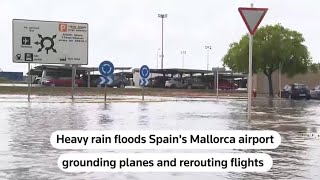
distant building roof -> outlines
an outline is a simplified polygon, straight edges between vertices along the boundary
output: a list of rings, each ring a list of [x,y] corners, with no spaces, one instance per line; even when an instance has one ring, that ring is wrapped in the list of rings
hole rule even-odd
[[[151,74],[152,73],[167,74],[196,74],[198,73],[203,74],[201,73],[205,74],[212,73],[212,71],[211,70],[207,70],[191,69],[183,69],[175,68],[171,68],[169,69],[150,69]],[[135,72],[139,72],[139,68],[135,68],[134,70]]]
[[[31,69],[30,74],[32,75],[36,75],[41,76],[43,70],[55,70],[60,71],[71,70],[72,68],[72,66],[68,65],[62,66],[64,65],[42,65],[34,67],[34,69]],[[84,73],[88,71],[92,72],[95,71],[99,71],[97,67],[88,67],[78,66],[77,68],[76,66],[77,73]],[[119,70],[123,71],[124,70],[129,70],[133,68],[129,67],[115,67],[115,70]],[[131,73],[130,71],[129,73]]]

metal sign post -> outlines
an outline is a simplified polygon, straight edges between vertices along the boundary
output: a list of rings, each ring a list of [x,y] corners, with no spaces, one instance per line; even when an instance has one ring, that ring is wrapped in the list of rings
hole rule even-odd
[[[105,83],[104,92],[104,102],[106,105],[106,101],[107,99],[106,100],[107,96],[107,85]]]
[[[90,70],[86,73],[88,73],[88,78],[87,80],[88,88],[92,87],[91,86],[90,81],[90,77],[91,71]]]
[[[139,71],[141,79],[140,80],[140,86],[142,86],[142,99],[144,102],[144,96],[145,86],[148,85],[149,81],[148,82],[148,78],[150,74],[150,70],[148,66],[147,65],[143,65],[140,69]]]
[[[250,121],[251,117],[251,111],[252,105],[251,107],[252,91],[252,54],[253,38],[251,34],[249,36],[249,71],[247,80],[249,81],[247,82],[248,86],[247,88],[248,94],[248,118]]]
[[[268,8],[253,8],[253,4],[252,3],[250,8],[239,7],[238,10],[250,34],[249,35],[249,68],[247,81],[248,101],[248,118],[250,121],[251,117],[251,109],[252,89],[252,52],[253,40],[253,36],[261,22],[265,15],[268,10]]]
[[[216,96],[218,99],[218,95],[219,83],[219,71],[216,71],[217,75],[216,82],[217,80],[216,85]]]
[[[75,74],[75,68],[73,64],[72,67],[72,83],[71,88],[72,86],[71,93],[71,98],[73,101],[74,97],[74,90],[75,80],[75,76],[76,72]]]
[[[105,85],[104,90],[104,102],[106,105],[107,95],[107,85],[110,85],[113,81],[113,77],[112,75],[114,71],[114,65],[109,61],[103,61],[99,66],[99,71],[102,76],[100,76],[100,80],[99,84],[101,85]]]
[[[216,96],[218,99],[219,95],[218,97],[219,85],[219,72],[223,72],[227,70],[225,68],[215,67],[217,68],[212,68],[213,73],[216,73],[216,84],[215,82],[216,86]]]
[[[142,93],[142,99],[144,102],[144,90],[145,86],[143,84],[143,86],[142,90],[143,88]]]
[[[30,63],[28,63],[28,102],[30,102],[31,86],[30,88],[31,80],[31,76],[30,71],[31,73],[30,68]]]

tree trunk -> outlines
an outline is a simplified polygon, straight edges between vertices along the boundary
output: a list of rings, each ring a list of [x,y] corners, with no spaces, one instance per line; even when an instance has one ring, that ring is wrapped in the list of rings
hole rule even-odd
[[[268,79],[269,87],[269,95],[270,97],[274,97],[273,94],[272,78],[272,73],[271,73],[267,75],[266,75]]]

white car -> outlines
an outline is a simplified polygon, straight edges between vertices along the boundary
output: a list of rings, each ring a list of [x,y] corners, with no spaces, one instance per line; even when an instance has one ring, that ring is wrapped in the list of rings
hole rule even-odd
[[[172,78],[168,80],[165,82],[165,87],[168,88],[181,88],[183,87],[183,83],[181,79],[182,78]]]
[[[318,86],[317,86],[313,89],[310,91],[311,98],[314,99],[320,99],[320,85]]]

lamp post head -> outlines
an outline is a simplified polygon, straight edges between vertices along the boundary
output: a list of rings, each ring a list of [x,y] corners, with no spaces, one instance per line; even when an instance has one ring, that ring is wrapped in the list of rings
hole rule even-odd
[[[158,14],[158,17],[161,18],[167,18],[167,14]]]

